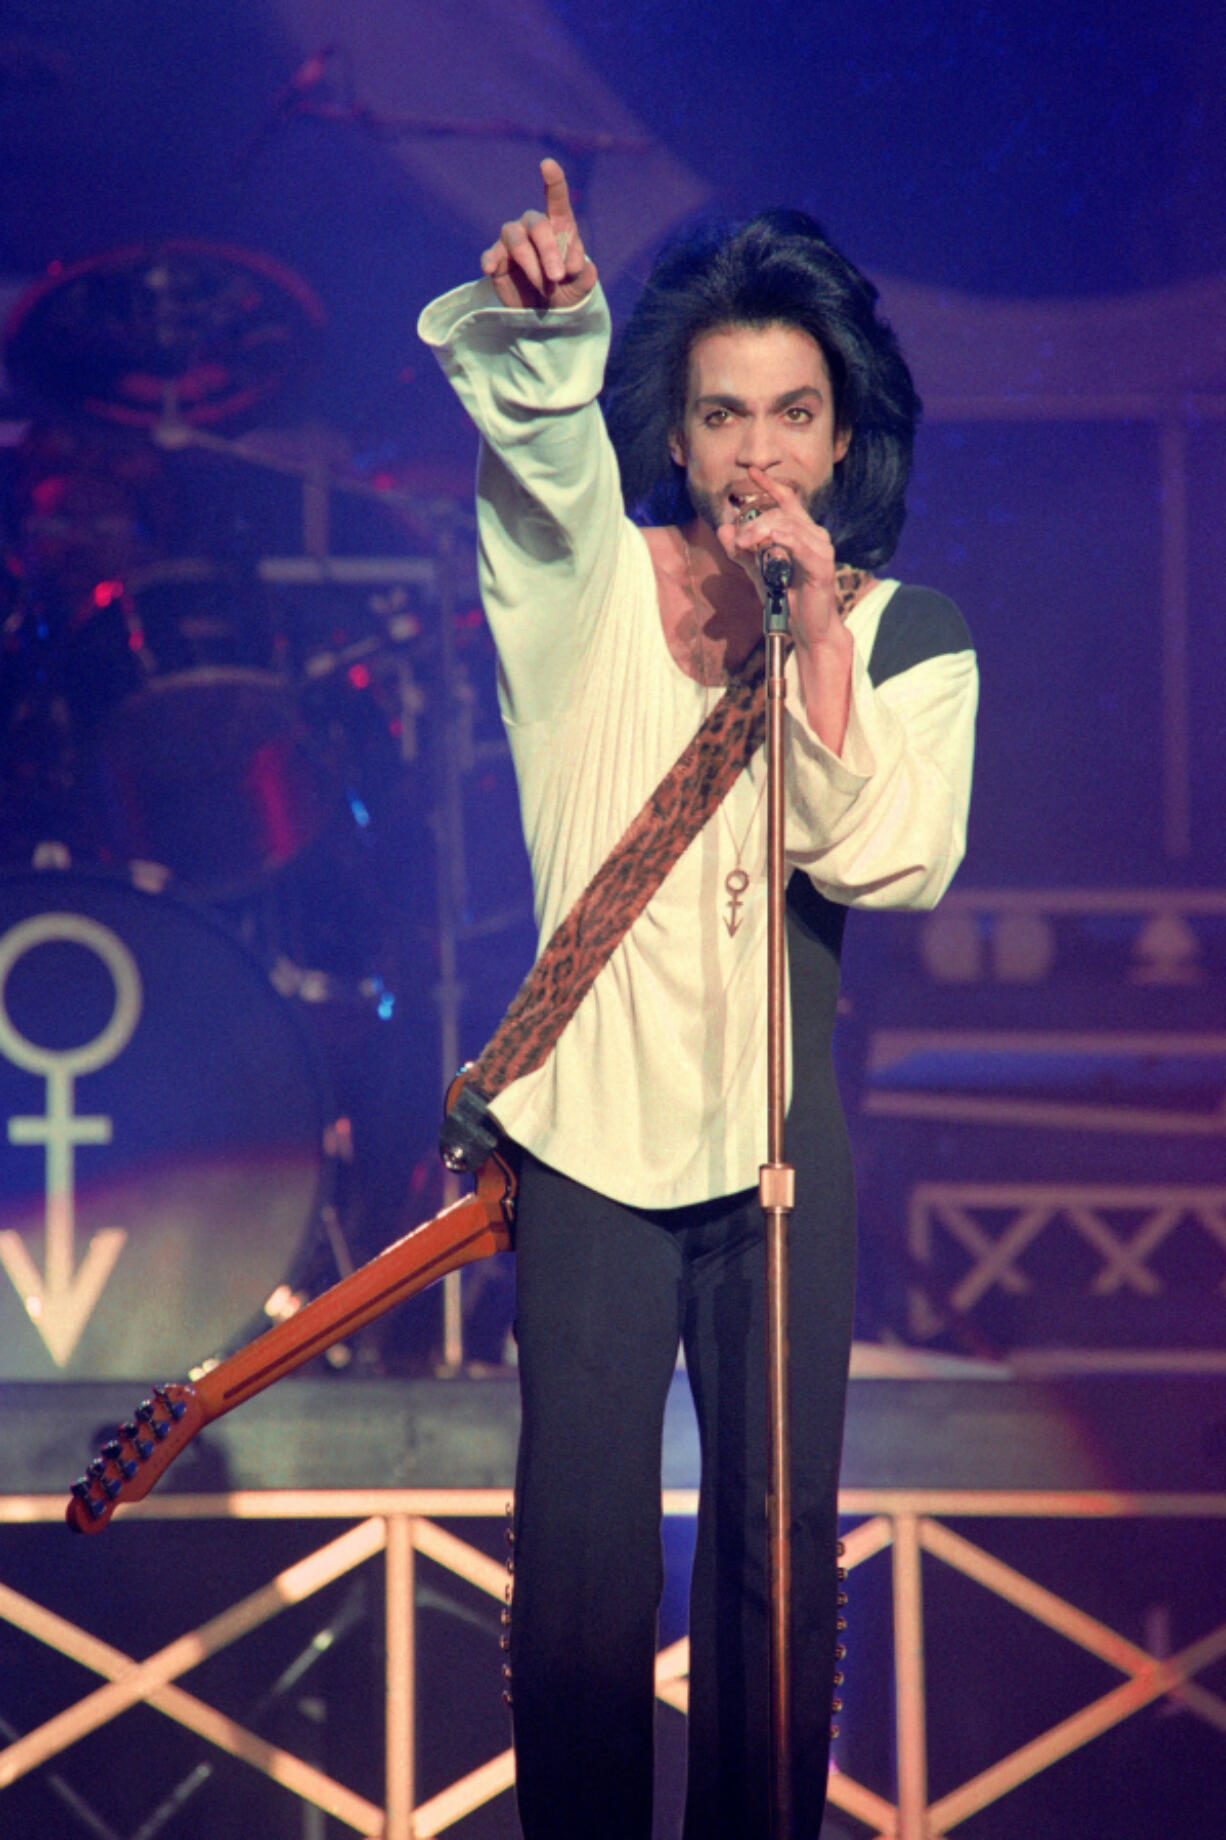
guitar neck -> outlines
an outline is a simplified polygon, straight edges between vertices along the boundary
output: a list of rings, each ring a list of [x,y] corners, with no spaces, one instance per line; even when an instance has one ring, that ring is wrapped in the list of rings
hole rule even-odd
[[[480,1192],[461,1198],[255,1340],[208,1371],[194,1385],[205,1423],[221,1416],[452,1271],[511,1245],[503,1204]]]
[[[107,1525],[116,1506],[141,1500],[204,1425],[234,1408],[403,1301],[460,1267],[510,1247],[516,1181],[513,1166],[497,1151],[478,1170],[475,1192],[459,1199],[261,1337],[206,1372],[195,1386],[173,1383],[155,1389],[101,1449],[72,1488],[66,1512],[70,1526],[80,1532],[96,1532]]]

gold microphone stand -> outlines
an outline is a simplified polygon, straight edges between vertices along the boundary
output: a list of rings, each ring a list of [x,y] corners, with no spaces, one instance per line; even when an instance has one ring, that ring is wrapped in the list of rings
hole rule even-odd
[[[764,1216],[766,1251],[766,1345],[768,1377],[768,1488],[767,1492],[771,1719],[771,1840],[792,1840],[791,1529],[788,1268],[788,1230],[795,1197],[795,1173],[784,1157],[787,996],[785,925],[785,859],[784,678],[791,558],[769,551],[761,563],[767,592],[764,612],[766,693],[768,960],[768,1160],[760,1169],[759,1197]]]

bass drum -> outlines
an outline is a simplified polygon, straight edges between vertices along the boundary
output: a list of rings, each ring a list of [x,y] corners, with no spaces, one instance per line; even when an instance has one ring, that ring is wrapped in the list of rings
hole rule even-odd
[[[0,1168],[0,1380],[124,1378],[150,1382],[177,1375],[267,1323],[264,1307],[303,1256],[327,1193],[326,1130],[332,1116],[313,1048],[289,1003],[274,991],[259,964],[219,924],[167,896],[146,894],[120,879],[53,870],[0,876]]]

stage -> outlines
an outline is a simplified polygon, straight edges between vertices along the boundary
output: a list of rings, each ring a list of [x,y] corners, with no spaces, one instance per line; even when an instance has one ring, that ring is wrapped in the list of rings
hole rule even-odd
[[[228,1833],[224,1809],[260,1810],[261,1834],[513,1836],[512,1762],[500,1693],[499,1618],[507,1590],[505,1522],[513,1484],[517,1407],[513,1373],[494,1377],[398,1381],[307,1376],[290,1380],[205,1429],[150,1499],[98,1536],[72,1537],[62,1526],[64,1491],[97,1437],[136,1402],[122,1384],[7,1385],[0,1393],[6,1480],[0,1510],[2,1644],[24,1686],[0,1712],[23,1736],[0,1755],[0,1811],[13,1810],[5,1834],[30,1835],[53,1803],[60,1834],[156,1832],[149,1819],[180,1790],[171,1833]],[[1205,1795],[1221,1760],[1226,1704],[1210,1687],[1226,1652],[1226,1597],[1215,1562],[1226,1514],[1226,1372],[1165,1370],[1153,1356],[1133,1356],[1133,1371],[1020,1378],[974,1363],[860,1345],[852,1383],[843,1482],[850,1653],[827,1825],[831,1834],[1005,1836],[1086,1831],[1108,1810],[1115,1840],[1150,1834],[1163,1807],[1185,1836],[1216,1833]],[[663,1435],[666,1585],[657,1662],[660,1834],[678,1808],[687,1686],[683,1603],[697,1476],[697,1436],[684,1380],[677,1377]],[[116,1810],[110,1782],[88,1798],[118,1735],[126,1753],[152,1760],[133,1780],[132,1805]],[[1120,1804],[1103,1768],[1123,1743],[1146,1766]],[[195,1668],[204,1699],[177,1684]]]

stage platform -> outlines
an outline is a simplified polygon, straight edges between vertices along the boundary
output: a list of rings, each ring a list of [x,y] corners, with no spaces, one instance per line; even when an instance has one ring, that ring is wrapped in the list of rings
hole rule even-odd
[[[1150,1355],[1144,1371],[1105,1373],[1055,1372],[1043,1379],[1018,1380],[1005,1367],[861,1348],[855,1366],[887,1370],[872,1376],[852,1374],[842,1481],[845,1489],[1076,1490],[1209,1491],[1226,1489],[1226,1372],[1165,1369]],[[197,1494],[232,1489],[509,1489],[513,1482],[519,1405],[513,1370],[489,1378],[393,1379],[306,1374],[295,1375],[209,1426],[173,1465],[159,1489]],[[9,1382],[0,1385],[0,1446],[4,1452],[3,1495],[65,1490],[105,1435],[145,1396],[143,1382]],[[672,1388],[664,1435],[663,1482],[667,1489],[692,1489],[698,1485],[698,1439],[687,1383],[680,1373]],[[898,1377],[909,1363],[914,1377]]]
[[[290,1378],[204,1430],[146,1501],[95,1538],[72,1539],[61,1522],[66,1491],[97,1443],[143,1396],[141,1383],[7,1383],[0,1387],[0,1650],[10,1661],[0,1720],[0,1833],[127,1836],[174,1805],[173,1840],[258,1831],[269,1840],[354,1834],[388,1840],[513,1840],[513,1761],[501,1692],[500,1617],[509,1592],[503,1524],[511,1492],[518,1413],[515,1374],[403,1380],[311,1372]],[[1009,1840],[1110,1832],[1115,1840],[1219,1840],[1226,1757],[1226,1375],[1217,1356],[1116,1359],[1117,1372],[1087,1372],[1048,1356],[1041,1376],[900,1350],[859,1348],[851,1384],[842,1495],[850,1626],[826,1840]],[[663,1461],[666,1579],[657,1663],[660,1837],[676,1833],[689,1685],[684,1606],[698,1481],[698,1439],[683,1374],[669,1398]],[[116,1742],[151,1763],[133,1800],[113,1767]],[[88,1822],[72,1812],[86,1791]]]

